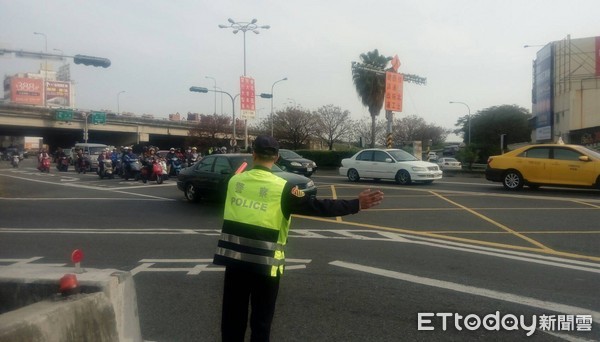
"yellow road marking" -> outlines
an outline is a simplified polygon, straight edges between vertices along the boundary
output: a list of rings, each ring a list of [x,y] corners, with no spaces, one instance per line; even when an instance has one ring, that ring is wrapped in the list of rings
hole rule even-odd
[[[333,200],[337,199],[337,194],[335,188],[335,187],[333,184],[329,187],[331,187],[332,197]],[[336,219],[337,222],[342,222],[342,218],[341,216],[337,216]]]
[[[486,221],[524,240],[529,242],[534,245],[535,245],[544,250],[552,251],[552,249],[542,244],[537,241],[519,233],[516,231],[500,223],[495,221],[490,218],[475,211],[469,208],[451,200],[441,195],[431,191],[431,193],[435,195],[441,199],[446,201],[480,218],[481,219]]]
[[[572,201],[579,204],[580,204],[589,206],[593,208],[600,209],[600,206],[596,205],[586,202],[575,200]],[[585,208],[588,209],[592,209],[590,208]]]
[[[534,252],[557,256],[589,260],[599,262],[600,257],[557,251],[547,247],[540,243],[523,235],[523,233],[532,234],[600,234],[600,231],[549,231],[545,232],[541,231],[516,231],[474,211],[475,210],[527,210],[527,208],[484,208],[470,209],[429,190],[419,190],[424,192],[427,191],[431,195],[411,196],[391,196],[394,197],[430,197],[435,196],[444,200],[458,207],[459,208],[408,208],[390,209],[372,208],[367,211],[412,211],[451,210],[464,210],[503,229],[505,231],[497,232],[467,231],[417,231],[408,229],[388,227],[354,222],[342,221],[342,217],[336,217],[335,221],[328,218],[298,215],[293,215],[300,218],[331,223],[337,223],[373,229],[430,237],[447,240],[493,247]],[[509,234],[517,236],[539,247],[539,248],[520,246],[444,235],[442,234],[470,234]],[[600,207],[587,202],[572,199],[572,202],[590,206],[590,208],[529,208],[537,210],[543,209],[550,210],[592,210]],[[330,184],[333,200],[338,198],[335,185]],[[341,188],[355,188],[358,186],[352,185],[337,185]],[[450,192],[449,195],[460,195],[463,193],[457,192]],[[498,197],[516,197],[505,195],[498,195]],[[551,198],[549,200],[560,200]],[[386,197],[392,197],[387,194]]]
[[[306,216],[294,214],[294,216],[305,219],[330,223],[337,223],[371,229],[378,230],[390,231],[398,233],[402,233],[448,240],[485,246],[540,253],[549,255],[574,258],[600,262],[600,257],[557,251],[556,250],[519,246],[507,244],[484,241],[464,238],[450,236],[428,232],[423,232],[400,228],[387,227],[363,223],[345,221],[343,222],[339,222],[331,219],[320,217]]]

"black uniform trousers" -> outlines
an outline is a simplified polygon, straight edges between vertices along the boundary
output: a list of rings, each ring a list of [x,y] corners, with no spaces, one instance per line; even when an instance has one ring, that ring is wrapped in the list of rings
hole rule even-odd
[[[247,271],[237,267],[227,266],[225,272],[223,304],[221,327],[222,342],[244,341],[248,318],[249,303],[251,307],[250,323],[252,342],[269,341],[271,325],[273,318],[279,288],[280,276],[274,277]]]

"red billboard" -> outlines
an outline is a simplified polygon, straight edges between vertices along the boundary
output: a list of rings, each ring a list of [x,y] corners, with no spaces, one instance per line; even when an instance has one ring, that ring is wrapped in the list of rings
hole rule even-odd
[[[10,98],[12,103],[35,105],[44,106],[43,91],[43,80],[41,79],[30,78],[12,77],[11,80],[11,93]]]
[[[403,89],[403,75],[399,73],[391,72],[386,72],[386,78],[385,101],[385,111],[393,111],[400,112],[402,111]]]
[[[70,105],[70,82],[50,81],[46,81],[46,105],[66,106]]]
[[[247,119],[255,119],[255,86],[254,79],[249,77],[241,76],[240,79],[240,99],[241,117]]]

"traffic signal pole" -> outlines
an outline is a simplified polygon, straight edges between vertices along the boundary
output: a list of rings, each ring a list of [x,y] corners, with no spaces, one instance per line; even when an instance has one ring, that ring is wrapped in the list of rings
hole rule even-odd
[[[66,58],[73,58],[75,64],[82,64],[91,66],[107,68],[111,65],[111,61],[107,58],[91,56],[83,55],[78,54],[74,56],[70,56],[61,54],[56,54],[45,52],[38,52],[19,50],[4,49],[0,49],[0,55],[3,55],[7,53],[14,53],[16,57],[29,58],[58,60],[62,61]]]

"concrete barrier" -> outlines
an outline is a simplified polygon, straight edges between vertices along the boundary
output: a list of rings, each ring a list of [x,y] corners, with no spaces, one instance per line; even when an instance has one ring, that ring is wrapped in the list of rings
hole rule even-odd
[[[130,341],[135,342],[142,341],[138,315],[136,294],[133,279],[130,273],[111,269],[87,269],[84,273],[76,274],[80,289],[80,294],[64,297],[59,294],[60,278],[74,271],[73,267],[58,267],[30,264],[21,264],[12,266],[0,266],[0,342],[9,341]]]

